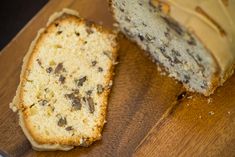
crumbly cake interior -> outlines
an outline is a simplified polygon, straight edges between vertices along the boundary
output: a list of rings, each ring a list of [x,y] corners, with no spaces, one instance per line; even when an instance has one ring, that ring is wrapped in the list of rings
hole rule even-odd
[[[51,141],[55,140],[60,141],[73,141],[74,145],[82,144],[84,139],[88,138],[99,139],[101,130],[104,123],[105,112],[107,103],[107,94],[111,85],[112,65],[115,59],[113,52],[116,46],[115,39],[115,35],[108,33],[104,33],[99,29],[83,21],[69,20],[63,20],[61,21],[56,21],[50,25],[35,47],[32,59],[28,69],[29,72],[24,81],[22,96],[23,111],[26,115],[24,118],[30,133],[39,140],[46,141]]]
[[[215,76],[216,70],[216,64],[213,58],[209,52],[193,34],[188,32],[185,28],[181,26],[176,22],[161,12],[161,8],[157,8],[153,6],[149,0],[113,0],[112,4],[114,15],[120,27],[121,31],[125,33],[129,38],[137,42],[144,50],[148,51],[151,55],[156,61],[164,66],[171,76],[182,82],[185,86],[187,88],[192,91],[196,91],[207,95],[213,92],[213,85],[212,80]]]

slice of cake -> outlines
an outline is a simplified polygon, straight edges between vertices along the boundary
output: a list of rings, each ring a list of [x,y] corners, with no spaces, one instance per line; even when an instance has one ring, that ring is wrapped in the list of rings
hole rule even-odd
[[[21,78],[17,93],[11,106],[14,111],[18,111],[20,119],[20,124],[25,134],[30,141],[34,149],[39,150],[69,150],[76,146],[88,146],[93,142],[101,138],[101,133],[105,120],[108,97],[112,83],[113,69],[117,54],[117,49],[116,34],[79,17],[75,11],[64,9],[62,12],[54,14],[50,19],[46,28],[39,31],[38,36],[32,44],[25,58],[21,74]]]
[[[199,0],[112,0],[111,5],[114,16],[122,32],[128,37],[139,45],[145,50],[149,52],[154,59],[158,63],[164,66],[171,76],[182,82],[188,90],[202,93],[207,96],[213,93],[216,88],[224,83],[228,77],[232,75],[235,65],[235,4],[229,1]]]

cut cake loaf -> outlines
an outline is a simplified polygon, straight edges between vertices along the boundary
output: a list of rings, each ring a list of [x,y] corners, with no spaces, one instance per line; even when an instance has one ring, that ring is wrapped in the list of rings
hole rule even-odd
[[[112,11],[120,29],[125,35],[135,42],[145,50],[149,52],[153,59],[158,63],[164,66],[171,76],[182,82],[187,89],[191,91],[195,91],[203,94],[207,96],[213,93],[216,88],[221,85],[233,74],[235,59],[235,4],[230,1],[198,0],[112,0],[110,3]]]
[[[112,83],[113,69],[117,54],[117,50],[116,33],[104,29],[90,22],[79,17],[76,11],[65,9],[63,11],[52,15],[46,28],[39,31],[37,38],[33,41],[29,50],[24,59],[21,75],[20,85],[17,90],[17,93],[10,107],[19,114],[20,120],[20,124],[25,134],[30,141],[34,149],[39,150],[69,150],[76,146],[88,146],[93,142],[101,138],[101,133],[105,120],[108,97]]]

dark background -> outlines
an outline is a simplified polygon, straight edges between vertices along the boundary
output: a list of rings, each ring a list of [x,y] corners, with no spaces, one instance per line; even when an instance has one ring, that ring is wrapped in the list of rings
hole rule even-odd
[[[0,50],[2,50],[11,40],[30,20],[48,1],[49,0],[1,0],[0,3]]]

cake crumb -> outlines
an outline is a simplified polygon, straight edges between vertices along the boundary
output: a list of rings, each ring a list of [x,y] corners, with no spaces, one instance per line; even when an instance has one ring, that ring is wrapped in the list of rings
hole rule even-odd
[[[111,87],[113,84],[112,80],[110,81],[108,86]]]
[[[157,69],[160,73],[162,71],[160,67],[158,65]]]
[[[202,119],[202,117],[203,116],[199,115],[199,119]]]
[[[212,111],[211,111],[207,114],[212,115],[216,114]]]
[[[116,61],[113,61],[113,65],[116,65],[120,63]]]
[[[191,96],[188,96],[187,99],[192,99],[193,98],[192,94]]]
[[[113,26],[117,28],[118,28],[119,24],[118,26],[118,23],[114,23]]]
[[[212,102],[212,98],[208,98],[207,100],[207,104],[210,104]]]
[[[227,112],[230,116],[231,112],[230,111]]]

